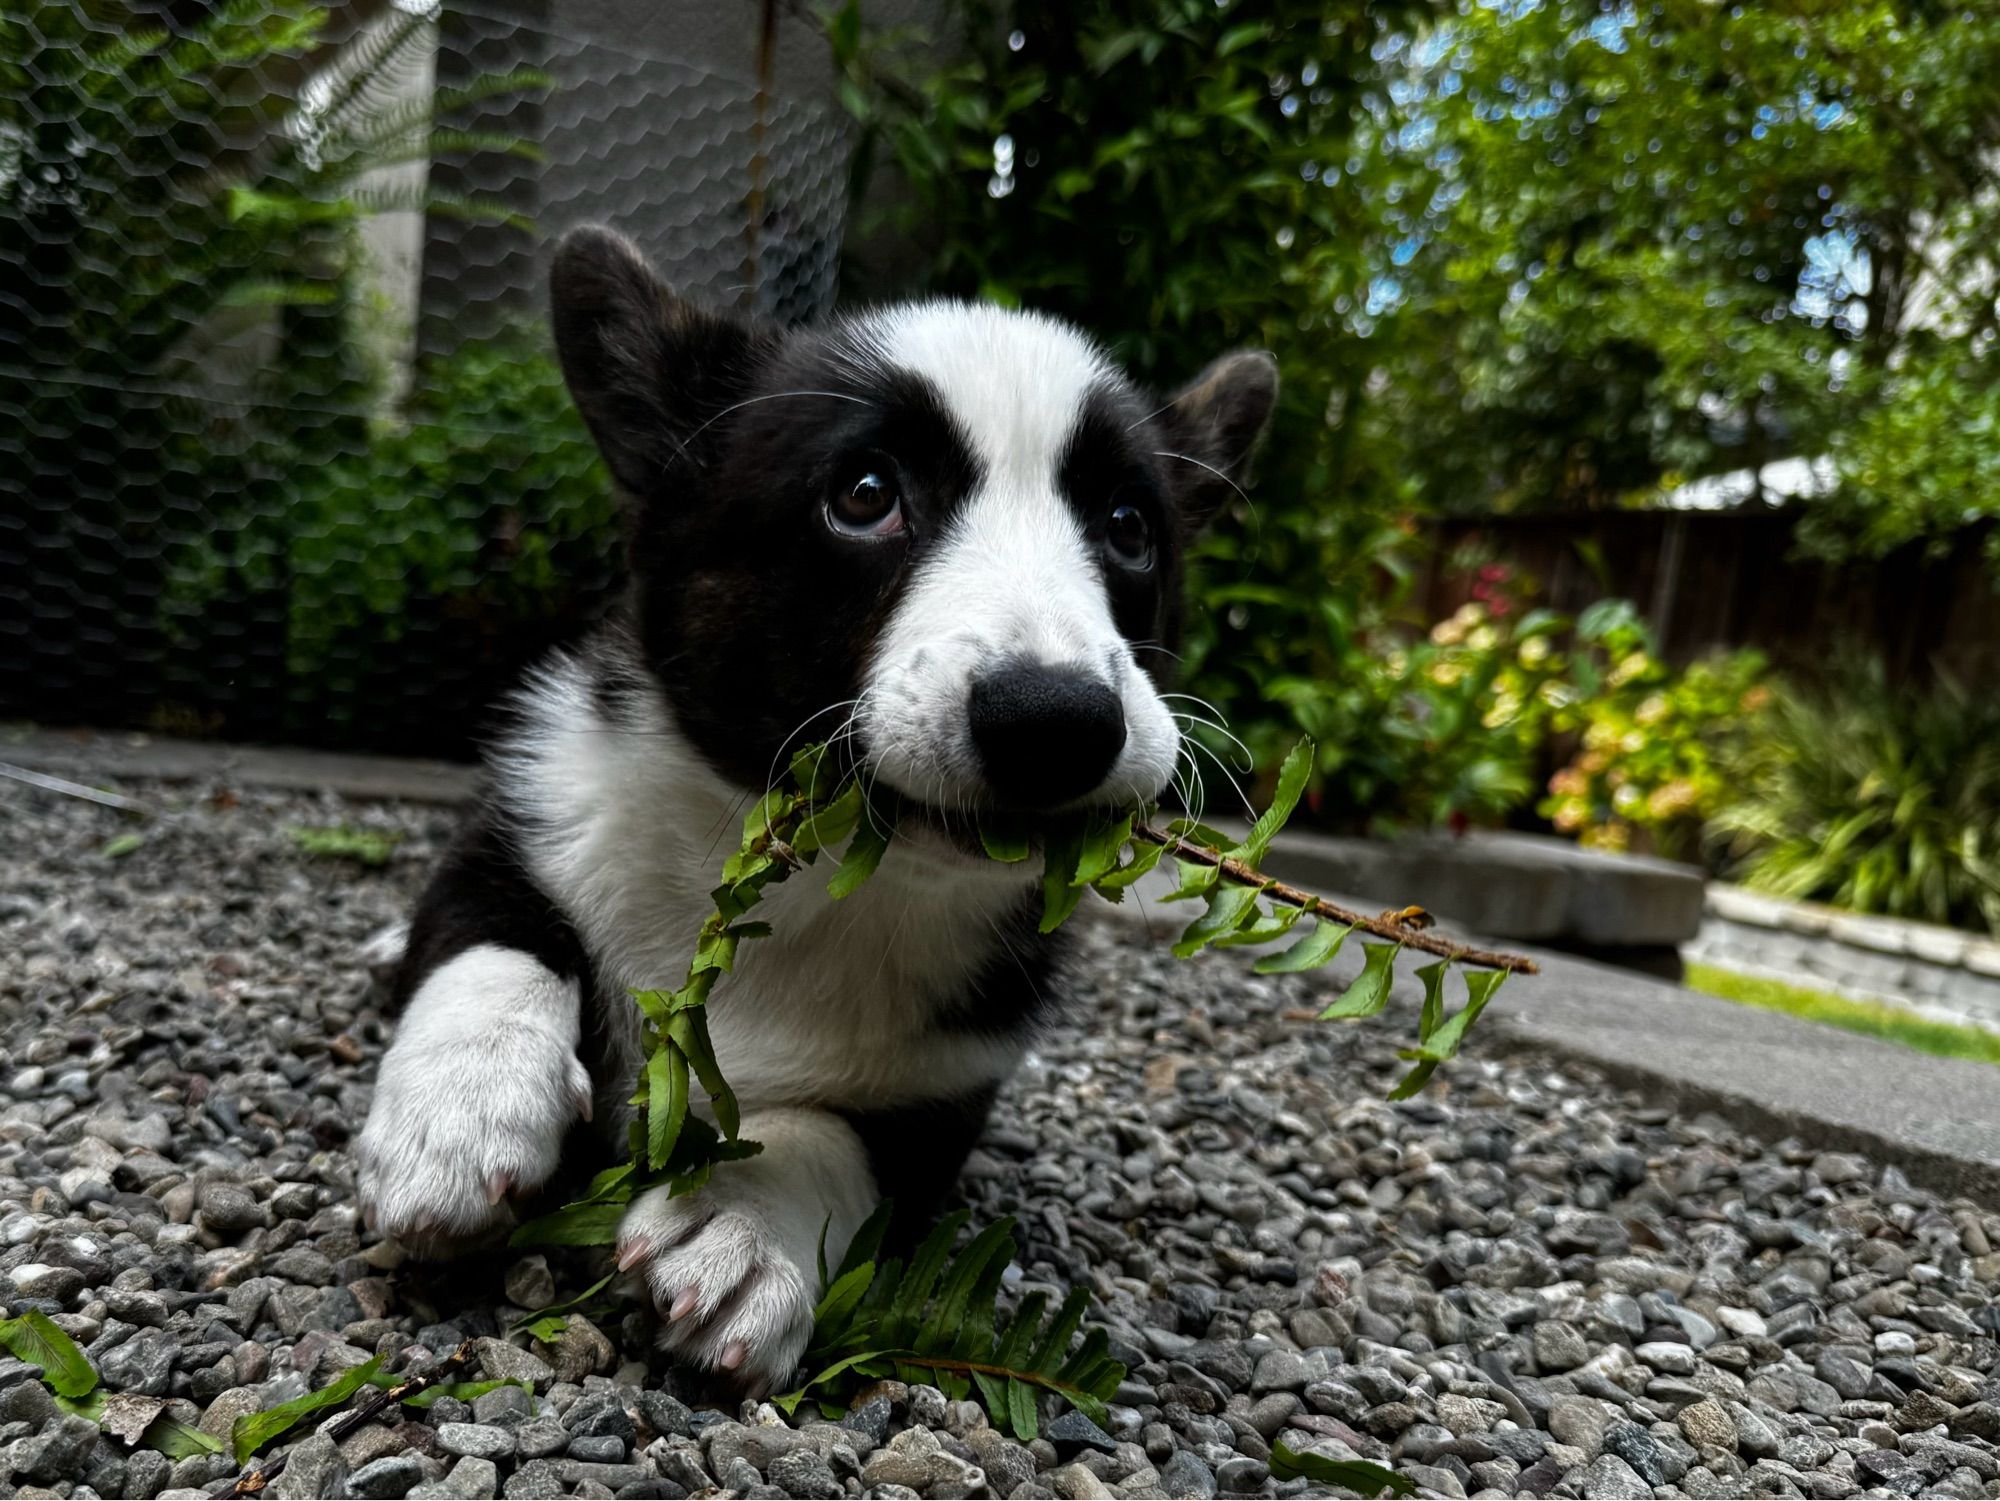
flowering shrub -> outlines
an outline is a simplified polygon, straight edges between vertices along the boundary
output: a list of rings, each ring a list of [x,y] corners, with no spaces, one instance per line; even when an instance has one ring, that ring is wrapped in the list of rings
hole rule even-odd
[[[1557,644],[1570,621],[1552,611],[1526,608],[1530,588],[1502,565],[1486,565],[1474,586],[1475,599],[1419,637],[1386,625],[1350,637],[1341,661],[1311,678],[1275,678],[1266,688],[1272,700],[1287,705],[1297,726],[1319,744],[1315,786],[1308,805],[1321,823],[1360,831],[1495,822],[1531,800],[1536,785],[1538,757],[1561,693],[1566,660]]]
[[[1746,650],[1698,662],[1677,673],[1656,655],[1650,636],[1627,603],[1612,600],[1585,612],[1578,623],[1571,696],[1553,716],[1556,730],[1577,737],[1576,753],[1552,778],[1537,811],[1587,847],[1619,851],[1639,848],[1677,859],[1698,855],[1703,826],[1724,802],[1728,779],[1725,767],[1734,748],[1753,734],[1771,697],[1763,656]]]

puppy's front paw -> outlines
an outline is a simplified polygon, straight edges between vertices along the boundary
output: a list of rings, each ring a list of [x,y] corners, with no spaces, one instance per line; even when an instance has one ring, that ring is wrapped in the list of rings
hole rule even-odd
[[[364,1220],[423,1256],[447,1256],[512,1222],[507,1195],[537,1190],[556,1168],[567,1128],[591,1112],[590,1078],[575,1053],[575,1038],[530,1018],[493,1018],[484,1029],[439,1035],[430,1030],[399,1039],[382,1065],[370,1114],[357,1147],[359,1192]]]
[[[663,1316],[662,1345],[685,1363],[726,1374],[751,1394],[765,1393],[789,1379],[805,1349],[819,1292],[818,1259],[822,1235],[829,1263],[837,1263],[877,1198],[861,1141],[843,1121],[818,1110],[773,1108],[745,1114],[742,1134],[764,1145],[760,1155],[720,1165],[702,1190],[677,1199],[658,1188],[636,1198],[621,1222],[618,1244],[619,1266],[637,1280]]]
[[[634,1274],[662,1316],[661,1344],[684,1363],[728,1374],[754,1396],[768,1392],[790,1376],[807,1347],[816,1301],[816,1243],[801,1248],[744,1196],[728,1191],[726,1166],[705,1190],[676,1199],[658,1188],[636,1199],[621,1225],[618,1246],[619,1269]]]

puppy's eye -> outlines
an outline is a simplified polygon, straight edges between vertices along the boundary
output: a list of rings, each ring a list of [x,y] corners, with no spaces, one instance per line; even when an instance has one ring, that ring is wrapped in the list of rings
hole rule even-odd
[[[886,536],[901,531],[904,525],[900,494],[893,471],[886,462],[871,462],[857,468],[837,483],[827,503],[827,514],[833,529],[845,535],[860,537]]]
[[[1154,560],[1154,547],[1150,525],[1142,511],[1131,504],[1120,504],[1113,509],[1108,520],[1105,536],[1105,548],[1117,562],[1126,568],[1142,571],[1151,567]]]

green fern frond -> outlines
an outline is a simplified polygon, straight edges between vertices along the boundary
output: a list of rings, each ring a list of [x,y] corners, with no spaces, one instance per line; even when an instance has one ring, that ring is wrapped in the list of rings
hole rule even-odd
[[[1011,1218],[989,1224],[953,1250],[969,1216],[959,1210],[939,1221],[913,1255],[906,1273],[900,1261],[856,1260],[851,1252],[822,1299],[804,1369],[813,1374],[777,1404],[789,1414],[810,1395],[825,1405],[837,1405],[857,1387],[884,1376],[933,1384],[958,1400],[977,1394],[996,1426],[1026,1443],[1038,1435],[1040,1399],[1052,1395],[1099,1421],[1127,1372],[1108,1352],[1108,1336],[1099,1328],[1075,1339],[1090,1302],[1087,1289],[1072,1290],[1055,1317],[1045,1322],[1046,1294],[1030,1293],[1010,1319],[996,1308],[1005,1270],[1018,1253]],[[856,1238],[857,1245],[878,1246],[889,1219],[885,1204]]]

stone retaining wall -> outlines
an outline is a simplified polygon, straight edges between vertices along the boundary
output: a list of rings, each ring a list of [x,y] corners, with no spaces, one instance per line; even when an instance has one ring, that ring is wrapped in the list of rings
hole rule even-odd
[[[1866,999],[1907,1006],[1928,1015],[2000,1031],[2000,942],[1956,929],[1929,924],[1865,916],[1811,903],[1784,900],[1718,882],[1707,887],[1703,921],[1696,937],[1682,948],[1686,960]]]

